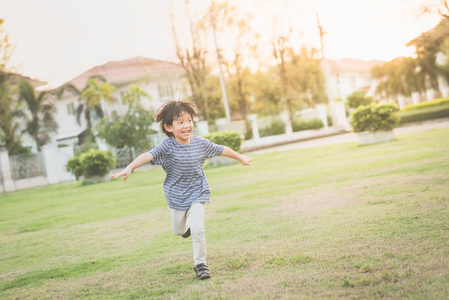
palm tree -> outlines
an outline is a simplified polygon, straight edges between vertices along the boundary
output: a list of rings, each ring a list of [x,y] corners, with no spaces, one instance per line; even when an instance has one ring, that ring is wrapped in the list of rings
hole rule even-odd
[[[65,90],[71,91],[79,96],[79,104],[76,110],[76,118],[79,125],[81,125],[81,117],[83,114],[87,124],[87,131],[89,138],[91,137],[93,113],[100,118],[104,118],[104,113],[101,106],[101,100],[104,99],[108,103],[116,102],[118,100],[111,95],[116,89],[114,86],[107,82],[103,76],[99,75],[94,75],[88,78],[86,85],[82,90],[77,89],[74,85],[68,84],[62,87],[59,92],[60,98]]]
[[[7,79],[8,73],[0,70],[0,145],[4,146],[12,156],[14,153],[14,149],[16,145],[21,145],[20,138],[18,131],[19,123],[15,121],[18,116],[17,104],[12,95],[12,89]]]
[[[48,133],[55,132],[58,126],[54,118],[55,108],[53,104],[47,100],[48,92],[41,92],[36,95],[36,93],[33,85],[26,81],[24,81],[19,84],[19,101],[24,100],[27,106],[29,114],[23,112],[21,115],[25,120],[26,127],[24,131],[28,132],[35,142],[36,142],[37,150],[40,151],[42,146],[48,142],[49,138]]]

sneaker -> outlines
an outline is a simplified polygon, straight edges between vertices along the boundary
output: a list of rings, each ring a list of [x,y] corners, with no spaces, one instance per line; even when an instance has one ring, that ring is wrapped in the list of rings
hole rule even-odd
[[[191,234],[190,227],[185,233],[181,235],[183,238],[188,238]]]
[[[202,263],[195,266],[194,269],[196,273],[198,279],[200,280],[209,279],[211,276],[210,270],[206,264]]]

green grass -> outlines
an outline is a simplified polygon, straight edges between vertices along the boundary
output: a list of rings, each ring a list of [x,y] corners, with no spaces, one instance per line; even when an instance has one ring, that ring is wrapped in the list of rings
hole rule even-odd
[[[204,282],[194,279],[191,239],[182,239],[171,234],[170,214],[163,195],[162,184],[165,173],[160,169],[134,173],[126,182],[118,181],[86,186],[72,184],[49,186],[0,195],[0,299],[135,298],[189,299],[194,298],[230,299],[325,298],[379,298],[448,299],[449,290],[449,128],[399,136],[396,141],[364,147],[354,143],[256,155],[251,167],[236,165],[207,169],[206,174],[212,190],[212,199],[206,210],[208,261],[214,278]]]

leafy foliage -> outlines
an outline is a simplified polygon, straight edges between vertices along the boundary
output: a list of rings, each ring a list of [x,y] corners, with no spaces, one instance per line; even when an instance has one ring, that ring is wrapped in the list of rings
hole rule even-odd
[[[141,107],[134,107],[121,117],[115,111],[112,116],[113,117],[103,119],[99,122],[97,127],[98,131],[98,136],[106,141],[110,145],[117,148],[122,148],[126,146],[138,148],[146,148],[150,146],[149,141],[147,136],[152,133],[150,126],[152,123],[152,112],[148,111]]]
[[[373,103],[366,106],[361,106],[356,109],[352,114],[350,120],[352,126],[355,132],[372,131],[370,132],[379,131],[387,131],[391,130],[397,126],[399,122],[399,118],[396,113],[398,107],[392,103],[385,104]]]
[[[153,132],[150,127],[153,122],[153,111],[146,110],[140,103],[140,97],[144,95],[150,97],[138,87],[132,87],[124,98],[124,102],[128,105],[128,110],[126,114],[121,116],[114,112],[111,117],[100,120],[96,127],[98,131],[98,136],[106,141],[110,145],[116,148],[122,148],[126,146],[130,149],[130,160],[133,160],[132,148],[139,149],[150,148],[150,141],[147,136]]]
[[[319,129],[323,127],[324,126],[323,122],[319,119],[312,119],[310,120],[299,121],[295,121],[292,123],[292,127],[293,131],[297,131],[315,129]]]
[[[30,156],[33,154],[31,150],[31,146],[23,146],[21,142],[20,141],[17,141],[10,143],[8,149],[8,153],[10,156],[15,155],[21,155]]]
[[[23,153],[20,137],[18,131],[19,124],[17,121],[17,117],[19,105],[18,102],[14,100],[13,95],[14,90],[10,81],[11,74],[7,69],[7,64],[12,53],[13,48],[9,41],[8,35],[2,28],[4,20],[0,18],[0,145],[4,146],[8,151],[10,155],[19,154]]]
[[[125,91],[122,95],[122,103],[127,106],[130,107],[134,105],[136,105],[140,103],[142,98],[146,98],[151,99],[151,96],[148,94],[137,85],[130,85],[127,91]]]
[[[282,97],[282,89],[279,78],[276,73],[272,70],[266,72],[258,72],[252,75],[252,92],[254,95],[254,108],[255,112],[261,115],[265,116],[276,115],[280,113],[283,109],[281,106],[280,100]]]
[[[400,111],[398,114],[400,118],[400,124],[408,123],[413,122],[418,122],[435,119],[442,118],[449,118],[449,105],[439,105],[437,106],[432,106],[414,110]]]
[[[106,175],[108,171],[114,167],[116,162],[114,157],[111,152],[107,151],[103,151],[95,149],[91,149],[80,156],[79,161],[81,165],[82,171],[82,175],[87,178],[94,176],[101,176]]]
[[[269,125],[260,129],[259,130],[260,137],[270,136],[273,135],[284,134],[285,132],[285,124],[280,120],[275,120]]]
[[[350,95],[347,98],[346,106],[349,108],[356,108],[362,105],[365,106],[369,104],[374,101],[373,100],[372,97],[365,97],[367,91],[361,90],[363,91],[355,91]]]
[[[423,72],[416,72],[419,65],[419,62],[415,59],[401,57],[375,67],[371,71],[371,75],[374,79],[378,79],[380,82],[376,89],[376,94],[386,97],[394,97],[398,95],[403,95],[409,97],[414,92],[425,92],[426,76]]]
[[[33,85],[26,81],[24,81],[19,84],[19,100],[25,101],[29,113],[22,112],[21,115],[26,123],[26,127],[25,131],[33,138],[39,152],[41,147],[50,141],[49,133],[56,132],[58,125],[55,119],[56,110],[53,104],[47,100],[48,92],[42,92],[36,93]]]
[[[83,171],[79,156],[75,156],[71,158],[70,158],[66,164],[66,169],[67,171],[72,173],[76,178],[77,181],[82,175]]]
[[[415,105],[410,105],[405,107],[400,111],[404,111],[419,110],[442,105],[449,105],[449,98],[441,98],[439,99],[435,99],[431,101],[426,102],[422,102]]]
[[[222,131],[224,132],[214,132],[210,134],[205,136],[205,137],[214,143],[221,145],[226,146],[234,150],[234,151],[238,151],[240,150],[241,142],[241,137],[239,133],[238,132],[234,132],[228,131],[229,132]]]
[[[92,131],[92,121],[96,118],[103,118],[104,114],[101,108],[101,99],[104,99],[108,103],[112,103],[118,100],[113,96],[113,92],[117,89],[114,86],[107,82],[103,76],[98,75],[89,76],[85,87],[81,90],[71,84],[64,85],[58,92],[58,96],[62,97],[64,91],[70,91],[79,96],[79,103],[76,109],[76,119],[79,125],[81,125],[81,117],[83,114],[87,124],[87,129],[88,133],[87,135],[92,141],[91,129]]]

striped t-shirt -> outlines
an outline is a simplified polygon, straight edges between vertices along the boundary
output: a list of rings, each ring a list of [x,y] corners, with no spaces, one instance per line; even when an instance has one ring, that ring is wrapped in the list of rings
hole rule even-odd
[[[166,173],[166,177],[163,184],[164,191],[169,207],[178,210],[187,210],[193,203],[200,202],[209,202],[210,198],[210,189],[204,173],[203,166],[205,159],[211,157],[222,154],[224,147],[216,144],[205,138],[196,136],[191,136],[190,143],[185,145],[177,143],[173,137],[165,139],[155,148],[149,151],[154,157],[151,163],[155,165],[161,165]]]

